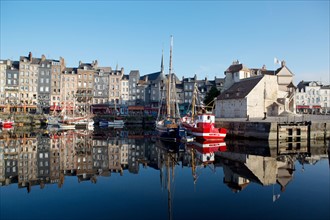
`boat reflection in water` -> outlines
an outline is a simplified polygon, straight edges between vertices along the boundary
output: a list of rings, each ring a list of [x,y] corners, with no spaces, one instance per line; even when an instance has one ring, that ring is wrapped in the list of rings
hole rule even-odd
[[[219,202],[226,198],[227,203],[222,205],[226,208],[234,205],[226,191],[240,192],[252,184],[273,189],[273,201],[277,201],[283,193],[289,190],[288,186],[297,187],[293,192],[307,186],[300,178],[294,178],[294,175],[308,176],[319,161],[328,160],[328,145],[320,143],[311,143],[310,147],[301,145],[297,148],[277,145],[271,142],[233,141],[229,140],[217,142],[207,141],[200,141],[185,143],[170,143],[157,140],[152,130],[145,131],[140,128],[134,129],[115,129],[111,128],[103,129],[97,128],[93,131],[88,130],[48,131],[44,130],[30,131],[1,131],[0,136],[0,171],[1,197],[10,200],[10,192],[13,193],[13,187],[5,187],[11,185],[16,185],[19,189],[26,188],[28,192],[41,193],[35,187],[40,187],[44,192],[41,200],[35,201],[37,207],[44,203],[50,190],[44,190],[54,185],[60,188],[67,184],[66,190],[74,186],[73,194],[81,195],[90,190],[94,192],[87,197],[92,200],[95,193],[106,203],[113,203],[112,197],[107,195],[120,191],[123,187],[128,190],[135,189],[134,194],[141,199],[145,197],[146,201],[162,200],[163,195],[159,190],[158,185],[154,188],[155,170],[159,171],[161,188],[166,191],[168,218],[183,218],[188,214],[183,207],[189,206],[193,209],[197,209],[196,203],[205,208],[199,199],[205,195]],[[319,191],[309,194],[309,199],[323,198],[326,193],[322,192],[324,181],[313,183]],[[254,194],[253,198],[259,205],[266,203],[256,195],[262,194],[264,190],[256,191],[255,186],[246,191]],[[15,210],[10,201],[2,203],[1,212],[8,216],[9,210]],[[118,201],[117,205],[131,200],[130,191],[117,196]],[[133,218],[134,214],[113,211],[114,218]],[[138,211],[145,209],[137,218],[147,218],[148,209],[140,205]],[[197,191],[190,189],[191,175],[194,183],[198,182],[200,187]],[[24,207],[29,199],[19,200],[13,197],[20,207]],[[80,206],[87,209],[90,204],[87,200],[80,200]],[[67,194],[58,197],[58,202],[72,198]],[[165,207],[158,203],[155,209],[160,212]],[[35,214],[29,209],[29,218],[36,218]],[[314,199],[317,205],[328,201]],[[294,194],[295,198],[301,198],[303,193]],[[94,183],[89,186],[85,184],[76,186],[77,183]],[[114,187],[108,187],[109,177]],[[145,186],[139,190],[136,188],[139,184]],[[313,176],[306,182],[316,181]],[[322,213],[330,213],[325,209],[321,209]],[[178,202],[188,198],[185,203]],[[278,216],[277,212],[273,212],[273,216]],[[216,218],[216,213],[209,216]],[[222,194],[214,197],[214,193]],[[78,181],[68,181],[76,178]],[[253,210],[246,202],[244,204]],[[203,217],[196,214],[196,218]],[[291,198],[288,192],[287,199]],[[200,177],[202,170],[204,175]],[[49,198],[55,198],[49,194]]]

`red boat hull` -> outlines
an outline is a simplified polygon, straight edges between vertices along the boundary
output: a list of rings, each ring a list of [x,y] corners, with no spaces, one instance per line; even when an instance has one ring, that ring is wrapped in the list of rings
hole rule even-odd
[[[196,128],[187,123],[183,123],[183,125],[188,131],[188,133],[190,133],[196,137],[197,138],[205,140],[223,140],[226,136],[227,130],[224,128],[215,128],[213,124],[207,123],[198,123]]]

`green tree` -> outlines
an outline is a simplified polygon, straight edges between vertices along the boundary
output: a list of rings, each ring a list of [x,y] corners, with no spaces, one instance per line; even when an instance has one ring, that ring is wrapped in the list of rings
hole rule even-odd
[[[216,98],[220,93],[220,91],[214,86],[212,86],[212,87],[206,95],[204,101],[205,106],[206,104],[207,109],[211,109],[212,108],[214,103],[213,104],[214,98]]]

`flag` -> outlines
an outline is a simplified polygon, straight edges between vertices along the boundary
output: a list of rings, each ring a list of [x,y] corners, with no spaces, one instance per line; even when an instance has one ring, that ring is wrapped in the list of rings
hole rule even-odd
[[[280,64],[280,60],[278,60],[275,56],[274,60],[274,64]]]

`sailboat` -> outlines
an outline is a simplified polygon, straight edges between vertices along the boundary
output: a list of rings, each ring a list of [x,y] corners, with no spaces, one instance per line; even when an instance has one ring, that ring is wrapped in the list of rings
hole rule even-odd
[[[180,117],[176,99],[176,93],[175,82],[174,77],[172,73],[172,57],[173,37],[171,36],[170,59],[169,69],[169,73],[167,77],[166,88],[166,98],[165,96],[166,103],[164,106],[162,103],[163,98],[161,100],[157,118],[156,121],[156,127],[157,135],[160,139],[170,141],[178,141],[187,134],[184,128],[180,126],[180,121],[178,120]]]
[[[224,128],[216,128],[215,125],[215,115],[211,112],[206,111],[206,109],[202,106],[200,110],[198,112],[197,109],[196,102],[198,97],[197,94],[198,90],[195,82],[193,96],[190,115],[187,115],[181,118],[182,126],[186,128],[188,134],[192,134],[194,136],[198,139],[209,140],[223,140],[226,136],[227,130]]]

